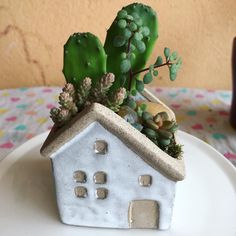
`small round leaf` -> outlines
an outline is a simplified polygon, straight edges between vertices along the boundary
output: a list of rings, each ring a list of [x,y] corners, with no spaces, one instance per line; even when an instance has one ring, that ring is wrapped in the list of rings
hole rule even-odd
[[[178,55],[176,51],[175,51],[171,54],[170,59],[170,61],[173,61],[177,59]]]
[[[139,18],[139,17],[138,13],[134,12],[131,13],[131,14],[135,20]]]
[[[131,51],[135,51],[136,47],[134,46],[136,45],[130,44],[130,49]]]
[[[161,56],[158,56],[156,60],[155,65],[159,66],[160,65],[163,63],[163,60]]]
[[[126,10],[120,10],[117,15],[118,16],[118,20],[119,19],[125,18],[128,14]]]
[[[134,110],[135,109],[137,105],[134,99],[130,98],[127,100],[127,105]]]
[[[126,59],[127,58],[127,54],[124,52],[122,52],[121,55],[121,59]]]
[[[167,59],[170,55],[170,49],[168,48],[164,48],[164,54]]]
[[[135,96],[137,95],[137,90],[135,89],[134,88],[131,92],[132,95]]]
[[[149,84],[153,79],[151,72],[149,72],[145,74],[143,80],[144,84]]]
[[[141,110],[144,111],[146,110],[148,106],[146,106],[148,105],[144,103],[140,105]]]
[[[131,22],[128,27],[130,27],[128,28],[132,31],[136,31],[137,29],[137,25],[133,22]]]
[[[137,80],[136,81],[136,88],[138,92],[142,92],[144,89],[144,85],[143,81]]]
[[[139,41],[143,39],[143,35],[141,33],[137,32],[135,32],[134,36],[135,40],[138,40]]]
[[[133,61],[135,60],[136,56],[134,53],[131,53],[130,56],[130,60]]]
[[[125,18],[128,20],[133,21],[134,20],[132,15],[127,15]]]
[[[135,40],[135,44],[137,48],[137,50],[141,53],[145,52],[146,48],[146,46],[144,42],[143,41],[139,41]]]
[[[125,28],[122,33],[122,34],[125,39],[129,39],[132,35],[132,33],[129,29]]]
[[[126,42],[125,38],[122,36],[116,36],[113,41],[113,45],[116,47],[120,47],[124,45]]]
[[[158,71],[157,70],[153,70],[153,74],[155,77],[158,76]]]
[[[145,27],[142,27],[142,33],[144,37],[147,37],[150,33],[150,31],[148,27],[147,26],[143,26]]]
[[[126,20],[122,19],[120,19],[117,24],[119,28],[124,29],[127,25],[127,24]]]
[[[130,70],[131,66],[130,60],[126,59],[125,59],[121,61],[120,67],[121,73],[126,73]]]
[[[143,25],[143,22],[141,18],[137,18],[135,21],[135,23],[138,25],[136,26],[140,26],[139,27]]]
[[[170,73],[175,74],[177,73],[177,68],[176,64],[172,64],[169,69],[170,69]]]

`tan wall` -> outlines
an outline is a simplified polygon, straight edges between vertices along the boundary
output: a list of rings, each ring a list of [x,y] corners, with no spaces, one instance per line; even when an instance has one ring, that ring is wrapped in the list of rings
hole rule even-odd
[[[104,41],[106,33],[117,12],[122,6],[132,2],[128,0],[48,0],[0,0],[0,88],[43,85],[62,85],[64,81],[62,72],[63,46],[69,35],[74,32],[90,31],[97,35]],[[183,68],[176,82],[172,83],[168,81],[166,71],[162,69],[162,79],[153,82],[161,86],[207,87],[207,88],[230,89],[231,85],[231,70],[230,66],[231,46],[233,38],[236,34],[236,0],[227,0],[223,1],[213,0],[146,0],[141,1],[151,6],[159,13],[159,39],[152,57],[153,61],[157,54],[162,52],[164,45],[175,49],[181,54],[184,61]]]

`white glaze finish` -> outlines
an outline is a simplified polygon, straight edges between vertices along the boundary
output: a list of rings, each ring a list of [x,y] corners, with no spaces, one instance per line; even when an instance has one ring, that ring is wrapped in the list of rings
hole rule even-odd
[[[41,154],[46,157],[55,157],[54,153],[67,144],[92,123],[97,121],[104,127],[112,133],[114,134],[132,150],[147,163],[167,177],[175,181],[179,181],[185,179],[185,168],[183,159],[179,159],[173,158],[163,151],[145,136],[118,115],[112,111],[108,108],[98,103],[93,103],[92,105],[87,107],[79,113],[71,120],[64,126],[59,129],[54,126],[51,131],[40,150]]]
[[[155,200],[160,204],[160,220],[159,225],[160,229],[165,229],[169,228],[171,221],[173,203],[175,192],[175,182],[167,178],[154,169],[145,162],[131,150],[119,139],[108,131],[97,122],[93,122],[73,139],[67,143],[51,156],[53,164],[56,188],[58,205],[62,221],[67,224],[100,227],[128,228],[128,213],[129,203],[133,200],[140,200],[144,199]],[[93,174],[98,171],[104,171],[107,175],[107,183],[100,186],[108,189],[108,197],[103,200],[97,200],[95,196],[95,191],[97,186],[93,181]],[[87,178],[87,182],[79,185],[87,188],[88,192],[88,196],[82,200],[75,197],[74,190],[77,185],[73,178],[73,173],[77,170],[85,171]],[[93,149],[94,141],[100,139],[106,140],[108,144],[108,151],[106,155],[101,155],[95,154]],[[144,174],[148,174],[152,176],[152,185],[149,187],[141,187],[138,180],[139,176]]]

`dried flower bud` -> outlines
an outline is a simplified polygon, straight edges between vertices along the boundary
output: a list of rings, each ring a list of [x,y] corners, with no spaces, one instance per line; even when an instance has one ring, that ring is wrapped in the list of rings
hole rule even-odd
[[[72,115],[72,116],[76,115],[77,111],[78,113],[78,109],[75,103],[71,108],[70,111]]]
[[[68,120],[70,116],[69,110],[68,110],[64,108],[52,108],[50,112],[51,116],[50,116],[55,124],[58,126],[60,126]]]
[[[75,89],[73,85],[74,84],[68,83],[66,84],[65,84],[64,88],[61,90],[64,92],[66,92],[69,93],[73,98],[75,94]]]
[[[74,105],[74,100],[72,96],[68,93],[66,92],[62,92],[61,94],[60,92],[59,99],[59,103],[62,107],[71,110]]]
[[[115,112],[118,112],[120,108],[120,104],[121,106],[126,96],[126,89],[124,88],[119,88],[111,98],[107,100],[107,107],[108,107]]]
[[[113,73],[107,73],[105,74],[104,74],[94,88],[92,88],[89,99],[91,103],[92,102],[98,102],[103,104],[106,103],[107,99],[107,94],[109,89],[112,85],[115,80],[115,77]]]
[[[82,85],[83,89],[87,90],[91,88],[92,81],[91,78],[87,77],[85,78],[84,79],[82,83]]]
[[[124,88],[119,88],[115,94],[114,98],[114,102],[117,104],[119,104],[123,103],[124,98],[125,100],[126,93],[126,89]]]
[[[68,92],[62,92],[61,94],[60,92],[59,99],[59,100],[65,102],[65,103],[68,102],[73,102],[73,98],[71,96]]]
[[[106,90],[110,88],[115,80],[115,77],[113,73],[105,73],[107,74],[103,75],[100,81],[100,85],[102,89],[103,87],[103,90]]]
[[[60,111],[58,108],[55,107],[51,109],[50,112],[50,116],[54,122],[57,120],[57,117]]]
[[[68,119],[69,115],[69,110],[64,108],[61,108],[61,109],[58,115],[59,120],[64,121],[66,121]]]

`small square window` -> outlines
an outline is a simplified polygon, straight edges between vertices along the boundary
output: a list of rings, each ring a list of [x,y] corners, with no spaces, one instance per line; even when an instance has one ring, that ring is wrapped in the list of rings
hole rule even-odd
[[[83,171],[77,170],[79,171],[75,171],[73,176],[76,182],[79,183],[85,183],[87,179],[86,175],[87,174]]]
[[[140,175],[139,178],[139,184],[142,186],[147,187],[151,185],[152,183],[152,177],[149,175]]]
[[[94,144],[94,152],[97,154],[105,155],[107,153],[108,149],[108,145],[106,141],[104,140],[96,140]]]
[[[107,176],[105,172],[101,171],[99,171],[95,173],[94,176],[94,183],[97,184],[105,184],[107,180]]]
[[[77,186],[76,188],[75,186],[74,192],[75,190],[75,195],[79,198],[83,198],[87,197],[87,189],[85,187],[81,186]]]
[[[97,188],[95,194],[96,198],[99,199],[106,199],[108,194],[108,190],[105,188]]]

